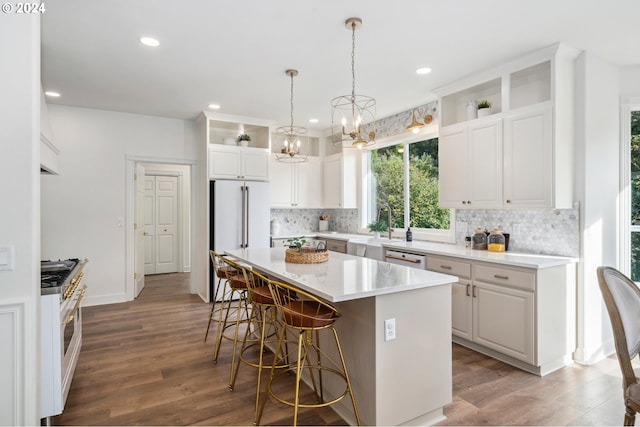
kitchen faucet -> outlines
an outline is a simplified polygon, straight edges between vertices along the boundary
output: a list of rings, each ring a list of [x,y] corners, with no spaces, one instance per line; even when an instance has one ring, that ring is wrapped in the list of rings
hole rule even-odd
[[[387,202],[378,201],[380,205],[380,206],[378,210],[378,220],[381,208],[385,207],[387,209],[388,213],[388,236],[389,240],[391,240],[392,232],[395,231],[391,228],[392,218],[392,212],[390,204]]]

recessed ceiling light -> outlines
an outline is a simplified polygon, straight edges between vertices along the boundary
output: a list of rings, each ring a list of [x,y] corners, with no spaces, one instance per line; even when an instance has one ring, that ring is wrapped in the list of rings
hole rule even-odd
[[[310,121],[308,122],[313,123],[317,123],[320,121],[316,118],[312,118],[308,120]]]
[[[425,67],[420,67],[422,68],[418,68],[416,71],[417,74],[422,75],[430,73],[432,71],[431,68]]]
[[[46,96],[51,97],[60,97],[61,95],[60,93],[52,91],[46,91],[45,94]]]
[[[216,110],[221,108],[222,107],[218,104],[209,104],[208,107],[210,109],[212,109]]]
[[[141,37],[140,40],[141,43],[147,46],[152,47],[156,47],[160,44],[158,40],[154,38],[148,37]]]

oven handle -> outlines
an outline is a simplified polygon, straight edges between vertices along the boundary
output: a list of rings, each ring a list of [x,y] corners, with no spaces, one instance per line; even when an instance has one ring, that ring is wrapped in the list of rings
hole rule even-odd
[[[419,259],[414,259],[404,258],[396,256],[390,255],[385,255],[386,258],[398,260],[411,263],[419,263],[422,261]]]
[[[83,298],[85,294],[87,287],[86,283],[81,290],[75,305],[73,309],[72,313],[66,320],[63,324],[65,325],[68,324],[74,320],[75,315],[77,312],[80,306],[81,301]]]

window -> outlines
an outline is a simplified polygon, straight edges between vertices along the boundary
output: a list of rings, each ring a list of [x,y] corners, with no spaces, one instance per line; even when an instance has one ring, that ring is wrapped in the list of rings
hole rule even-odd
[[[630,192],[631,193],[630,214],[630,278],[636,282],[640,282],[640,111],[631,111],[629,119],[630,121],[630,146],[627,148],[630,153]]]
[[[453,236],[451,226],[453,222],[452,211],[438,208],[438,138],[433,138],[411,142],[402,142],[398,144],[389,145],[369,151],[365,157],[365,166],[367,170],[365,186],[366,190],[365,225],[379,219],[387,224],[388,213],[387,204],[391,207],[391,227],[396,231],[396,236],[402,236],[409,225],[415,235],[424,238],[443,241],[451,241]]]

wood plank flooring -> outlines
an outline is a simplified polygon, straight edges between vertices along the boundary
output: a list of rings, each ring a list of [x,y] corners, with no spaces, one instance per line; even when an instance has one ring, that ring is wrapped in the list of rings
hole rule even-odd
[[[145,288],[139,298],[132,302],[84,308],[83,346],[64,413],[52,420],[57,425],[252,425],[256,370],[242,364],[234,392],[228,389],[231,343],[224,340],[218,363],[212,364],[214,334],[203,342],[210,307],[197,296],[189,294],[188,274],[147,275]],[[441,425],[622,425],[623,414],[621,382],[617,361],[612,357],[590,367],[571,366],[543,378],[536,377],[458,345],[453,345],[453,402],[445,408],[446,419]],[[301,410],[298,424],[315,425],[342,425],[344,421],[329,408]],[[269,400],[261,423],[273,425],[290,425],[293,409]]]

